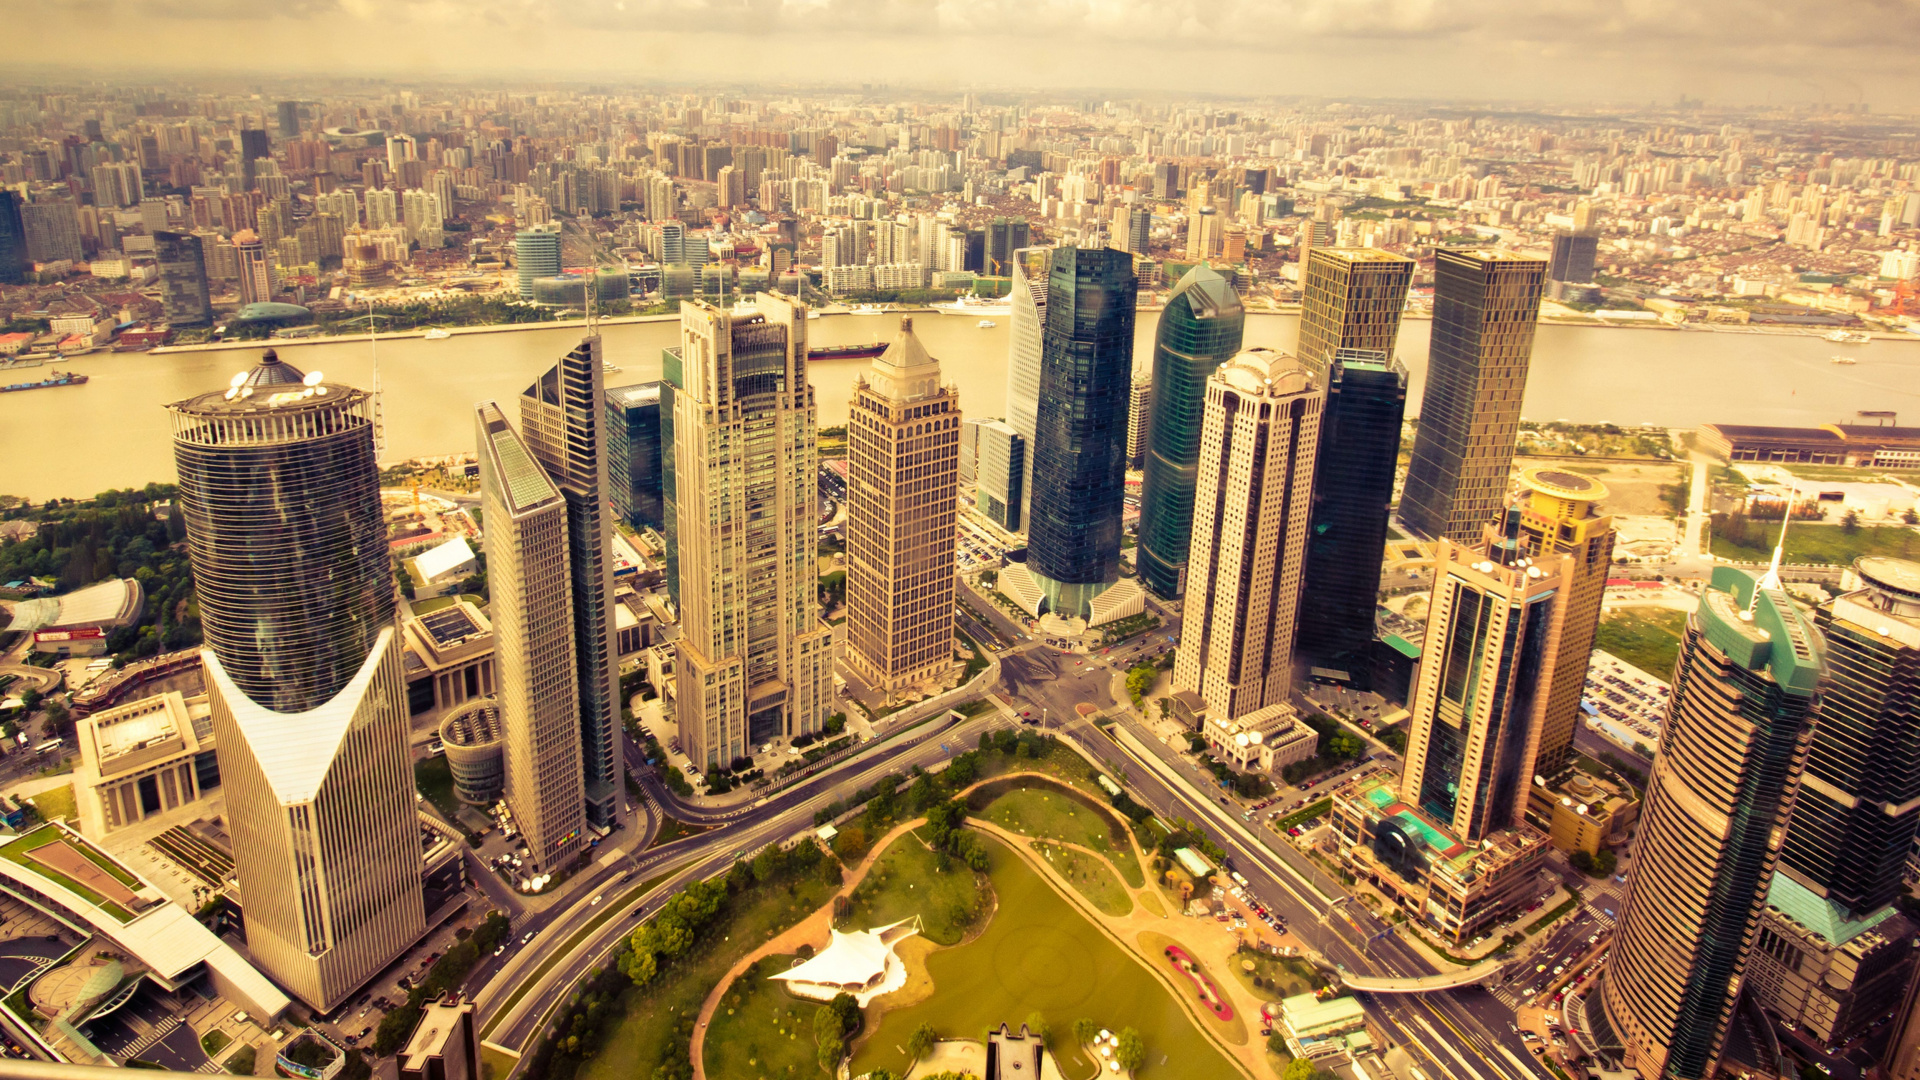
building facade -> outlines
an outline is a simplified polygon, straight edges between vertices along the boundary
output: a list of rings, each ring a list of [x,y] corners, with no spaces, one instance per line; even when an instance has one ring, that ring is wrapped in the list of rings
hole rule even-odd
[[[681,345],[664,358],[666,381],[671,384],[671,430],[663,434],[672,457],[671,495],[681,627],[675,660],[676,710],[682,747],[698,769],[727,768],[766,743],[819,731],[832,703],[831,630],[819,621],[816,598],[818,485],[817,415],[812,388],[806,380],[806,323],[804,307],[788,297],[762,293],[751,316],[699,302],[682,303]]]
[[[476,437],[494,641],[498,715],[504,734],[504,796],[536,866],[545,871],[566,868],[585,846],[581,724],[578,706],[567,502],[525,446],[496,402],[485,402],[476,408]]]
[[[1156,331],[1152,385],[1158,392],[1149,416],[1143,456],[1142,514],[1135,560],[1142,579],[1159,595],[1177,598],[1185,593],[1189,545],[1193,527],[1198,458],[1207,381],[1222,364],[1239,353],[1244,331],[1244,307],[1228,281],[1202,264],[1186,272],[1167,302]]]
[[[259,236],[250,230],[243,230],[233,236],[233,247],[238,279],[238,303],[243,308],[251,304],[271,302],[274,292],[274,271],[265,247]]]
[[[1507,488],[1543,290],[1546,261],[1503,251],[1441,251],[1436,254],[1435,298],[1429,364],[1418,428],[1400,508],[1401,521],[1427,536],[1472,541],[1483,524],[1498,517]]]
[[[1797,783],[1805,765],[1812,703],[1821,663],[1819,636],[1770,573],[1765,579],[1721,565],[1689,621],[1676,670],[1661,750],[1654,763],[1635,847],[1635,867],[1600,993],[1589,996],[1588,1018],[1603,1047],[1620,1047],[1627,1064],[1644,1075],[1690,1080],[1711,1076],[1724,1041],[1770,885]]]
[[[1337,248],[1316,246],[1309,250],[1305,264],[1298,354],[1302,363],[1318,376],[1324,374],[1340,349],[1359,349],[1393,356],[1413,268],[1413,260],[1373,248]]]
[[[1611,517],[1599,512],[1596,505],[1608,495],[1606,487],[1590,477],[1560,470],[1529,468],[1522,471],[1519,484],[1524,493],[1520,521],[1521,538],[1536,556],[1563,555],[1560,638],[1552,678],[1547,690],[1535,767],[1539,774],[1552,775],[1571,759],[1573,739],[1582,714],[1581,705],[1607,581],[1615,535]]]
[[[534,281],[559,275],[562,269],[561,240],[558,227],[542,227],[519,230],[515,238],[515,260],[518,294],[523,299],[530,300],[534,298]]]
[[[1044,332],[1047,319],[1048,287],[1053,248],[1027,248],[1016,251],[1013,263],[1006,423],[1019,435],[1026,450],[1020,487],[1022,501],[1017,515],[1023,527],[1030,519],[1030,502],[1033,478],[1033,452],[1038,416]]]
[[[352,387],[309,379],[270,352],[224,392],[208,393],[170,405],[179,494],[207,646],[202,653],[235,865],[246,905],[249,951],[270,975],[318,1011],[328,1011],[416,941],[425,928],[421,852],[415,815],[407,698],[375,455],[372,395]]]
[[[608,429],[609,496],[616,513],[633,528],[663,528],[661,416],[662,382],[652,382],[607,389]]]
[[[24,202],[18,191],[0,191],[0,284],[24,284],[32,265],[22,210]]]
[[[956,388],[941,383],[940,365],[913,333],[911,318],[903,318],[899,335],[854,383],[848,433],[846,585],[848,663],[870,688],[885,694],[941,680],[953,667],[955,565],[961,413]]]
[[[1389,525],[1408,378],[1406,368],[1383,351],[1338,348],[1326,368],[1327,398],[1322,420],[1316,467],[1297,652],[1321,676],[1368,687],[1380,577]]]
[[[1059,248],[1052,251],[1039,387],[1028,520],[1029,549],[1027,570],[1045,594],[1049,611],[1070,618],[1091,616],[1094,599],[1118,581],[1125,485],[1126,418],[1130,391],[1137,287],[1129,254],[1107,248]]]
[[[579,730],[588,825],[603,834],[614,826],[619,812],[621,715],[613,608],[612,524],[608,519],[609,461],[602,344],[599,335],[590,335],[525,390],[519,400],[522,443],[566,501]]]
[[[163,308],[169,324],[176,327],[204,326],[212,322],[212,309],[201,238],[197,235],[162,230],[154,233],[155,254],[160,276]]]
[[[1146,439],[1150,420],[1153,385],[1150,378],[1136,371],[1133,376],[1129,400],[1127,446],[1128,469],[1137,469],[1143,467]]]
[[[1020,512],[1024,499],[1023,481],[1026,470],[1026,443],[1017,431],[1003,421],[986,421],[976,424],[976,443],[974,449],[974,506],[998,527],[1008,533],[1018,533],[1025,525]]]
[[[1209,716],[1230,721],[1288,701],[1292,685],[1292,656],[1323,395],[1306,369],[1291,358],[1268,349],[1252,349],[1236,356],[1207,378],[1198,453],[1189,594],[1173,676],[1174,688],[1194,690],[1205,700]]]

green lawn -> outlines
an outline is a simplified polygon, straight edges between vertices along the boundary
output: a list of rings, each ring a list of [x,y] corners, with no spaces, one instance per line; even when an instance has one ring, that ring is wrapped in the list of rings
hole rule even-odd
[[[83,840],[68,837],[62,830],[51,825],[43,825],[0,849],[0,856],[29,868],[35,873],[65,888],[93,904],[122,923],[131,922],[133,914],[120,905],[108,900],[92,889],[40,862],[31,859],[28,854],[37,848],[63,840],[69,840],[71,846],[90,861],[131,889],[140,889],[139,881],[104,857]]]
[[[1276,957],[1242,948],[1228,963],[1232,973],[1249,991],[1262,998],[1272,1000],[1315,991],[1326,985],[1326,980],[1304,959]]]
[[[1098,851],[1112,859],[1122,876],[1135,888],[1144,886],[1145,878],[1126,839],[1126,827],[1107,810],[1085,794],[1057,787],[1036,785],[1003,791],[992,785],[978,790],[969,802],[982,804],[976,815],[1008,830],[1029,837],[1060,840]]]
[[[819,1067],[813,1025],[820,1004],[795,997],[769,977],[792,966],[793,955],[765,957],[740,977],[724,996],[706,1034],[703,1062],[707,1075],[720,1080],[822,1078],[826,1075]]]
[[[1900,526],[1862,526],[1849,535],[1840,525],[1814,525],[1795,523],[1788,533],[1784,561],[1789,563],[1847,565],[1860,556],[1884,556],[1920,560],[1920,531]],[[1751,547],[1733,544],[1717,533],[1711,537],[1712,555],[1731,560],[1764,563],[1769,561],[1778,536],[1779,526],[1775,524],[1754,530],[1765,538],[1763,546]]]
[[[1136,1028],[1146,1044],[1148,1061],[1138,1077],[1234,1077],[1242,1074],[1202,1035],[1166,986],[1080,914],[1020,858],[988,838],[994,856],[991,880],[998,901],[993,919],[978,937],[963,945],[933,952],[926,964],[936,992],[918,1004],[888,1012],[855,1053],[851,1071],[855,1077],[882,1066],[901,1076],[908,1066],[903,1050],[909,1034],[922,1023],[931,1024],[941,1036],[978,1039],[984,1031],[1010,1019],[1018,1023],[1037,1010],[1054,1032],[1069,1032],[1074,1021],[1085,1017],[1108,1029]],[[1077,1049],[1060,1048],[1062,1071],[1069,1076],[1088,1076],[1094,1068]],[[636,1063],[623,1077],[649,1076],[645,1063]]]
[[[50,821],[75,821],[78,812],[72,784],[67,784],[31,797],[26,800],[36,808],[43,820]]]
[[[447,758],[443,755],[419,759],[414,766],[417,788],[420,794],[433,804],[448,821],[457,822],[457,814],[462,805],[455,792],[453,780]]]
[[[1037,843],[1034,850],[1048,861],[1054,869],[1065,877],[1078,893],[1106,914],[1117,917],[1129,914],[1133,906],[1131,897],[1107,861],[1079,850],[1046,843]]]
[[[214,1030],[203,1034],[200,1038],[200,1042],[205,1053],[210,1057],[215,1057],[231,1043],[231,1038],[225,1032]]]
[[[675,1026],[685,1015],[697,1013],[702,1001],[735,962],[773,935],[793,925],[826,903],[832,890],[817,879],[794,881],[790,892],[786,887],[757,890],[703,932],[692,953],[665,971],[643,991],[628,989],[619,1001],[625,1017],[615,1021],[598,1054],[584,1063],[576,1075],[579,1080],[631,1080],[650,1077],[667,1056]]]
[[[708,831],[708,827],[685,823],[670,817],[666,817],[659,832],[649,845],[649,849],[663,845]]]
[[[1594,645],[1664,681],[1671,677],[1687,623],[1688,613],[1660,608],[1632,608],[1603,612]]]
[[[847,930],[866,930],[918,915],[922,920],[922,934],[938,944],[951,945],[958,943],[988,904],[983,881],[962,862],[950,859],[948,871],[937,870],[937,856],[927,848],[917,832],[900,837],[880,855],[870,872],[852,894],[853,907],[839,926]]]
[[[1818,481],[1822,480],[1863,483],[1879,482],[1890,479],[1913,481],[1920,480],[1920,472],[1905,470],[1895,470],[1800,464],[1783,464],[1779,466],[1798,478]]]

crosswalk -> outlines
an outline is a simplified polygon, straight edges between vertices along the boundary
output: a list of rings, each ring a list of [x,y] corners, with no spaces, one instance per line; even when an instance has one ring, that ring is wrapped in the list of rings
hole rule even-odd
[[[139,1057],[141,1053],[160,1041],[181,1025],[181,1021],[176,1017],[168,1017],[160,1023],[150,1028],[120,1052],[122,1056],[128,1058]]]

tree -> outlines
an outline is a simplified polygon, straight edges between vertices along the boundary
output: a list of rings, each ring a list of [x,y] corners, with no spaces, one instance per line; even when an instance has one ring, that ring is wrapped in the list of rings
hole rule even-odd
[[[915,1061],[925,1056],[938,1040],[938,1034],[930,1024],[923,1022],[910,1035],[906,1049],[909,1059]]]
[[[1098,1024],[1090,1018],[1082,1017],[1075,1021],[1072,1029],[1076,1044],[1083,1046],[1091,1044],[1098,1034]]]
[[[1129,1027],[1122,1030],[1118,1036],[1114,1059],[1127,1071],[1136,1071],[1146,1064],[1146,1049],[1140,1034],[1134,1029]],[[1290,1076],[1285,1080],[1295,1080]]]
[[[1044,1016],[1039,1010],[1031,1011],[1025,1024],[1030,1033],[1040,1038],[1043,1045],[1052,1046],[1051,1029]]]
[[[1287,1066],[1282,1075],[1282,1080],[1312,1080],[1316,1071],[1314,1064],[1309,1058],[1294,1058]]]
[[[830,1075],[835,1075],[840,1061],[845,1054],[845,1041],[841,1036],[830,1034],[818,1041],[818,1059],[821,1069]]]
[[[1844,534],[1850,536],[1856,534],[1860,527],[1860,520],[1857,511],[1848,510],[1842,518],[1841,527]]]

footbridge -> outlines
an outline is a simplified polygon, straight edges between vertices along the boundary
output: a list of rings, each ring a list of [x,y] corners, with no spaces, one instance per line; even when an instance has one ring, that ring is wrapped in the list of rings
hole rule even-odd
[[[1442,991],[1485,982],[1504,968],[1511,958],[1502,958],[1483,962],[1473,966],[1421,977],[1378,977],[1353,975],[1341,967],[1340,980],[1345,989],[1383,994],[1406,994]]]

